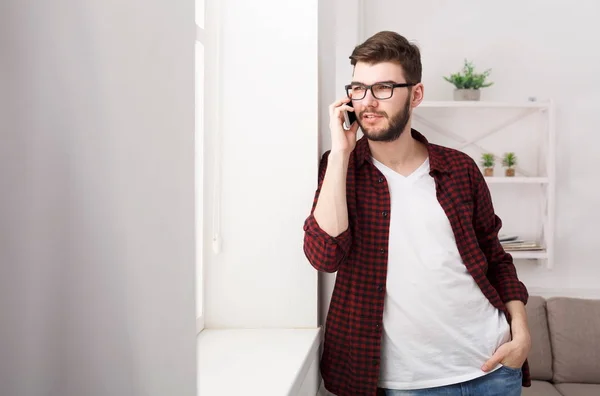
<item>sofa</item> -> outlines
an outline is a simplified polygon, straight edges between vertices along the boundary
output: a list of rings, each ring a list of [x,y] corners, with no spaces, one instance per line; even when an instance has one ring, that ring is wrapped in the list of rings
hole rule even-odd
[[[532,348],[528,358],[532,377],[532,386],[523,388],[522,396],[600,396],[600,300],[559,297],[544,298],[539,296],[531,296],[526,307],[532,341]]]

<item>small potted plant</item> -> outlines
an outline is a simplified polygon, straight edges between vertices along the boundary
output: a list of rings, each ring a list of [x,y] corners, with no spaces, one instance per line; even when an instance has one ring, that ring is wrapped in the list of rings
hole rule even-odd
[[[445,80],[451,83],[455,86],[454,95],[454,100],[461,101],[480,101],[480,89],[493,85],[493,82],[486,82],[486,79],[490,76],[491,69],[486,70],[481,73],[476,73],[474,64],[465,59],[462,72],[453,73],[448,77],[444,77]]]
[[[494,154],[490,153],[484,153],[483,155],[482,153],[482,158],[481,165],[483,166],[484,170],[484,176],[489,177],[493,176],[494,170],[495,161],[495,157]]]
[[[515,171],[514,167],[517,163],[517,159],[516,155],[512,152],[509,152],[504,155],[502,162],[504,167],[506,167],[505,174],[508,177],[514,177],[515,175]]]

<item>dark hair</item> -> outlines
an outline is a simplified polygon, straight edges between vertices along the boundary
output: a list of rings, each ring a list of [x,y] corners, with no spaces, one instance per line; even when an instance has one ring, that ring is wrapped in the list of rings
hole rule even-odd
[[[421,82],[422,74],[422,67],[420,54],[420,50],[415,44],[411,44],[406,38],[395,32],[389,31],[382,31],[372,36],[361,44],[355,47],[350,57],[352,66],[354,66],[359,62],[374,64],[382,62],[394,62],[400,65],[404,72],[404,76],[408,83],[417,83]]]

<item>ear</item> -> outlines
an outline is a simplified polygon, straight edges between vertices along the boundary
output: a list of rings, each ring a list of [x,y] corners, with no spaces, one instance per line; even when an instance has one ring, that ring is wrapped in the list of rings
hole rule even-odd
[[[419,83],[412,87],[413,88],[411,92],[411,107],[416,107],[423,101],[424,95],[424,87],[422,83]]]

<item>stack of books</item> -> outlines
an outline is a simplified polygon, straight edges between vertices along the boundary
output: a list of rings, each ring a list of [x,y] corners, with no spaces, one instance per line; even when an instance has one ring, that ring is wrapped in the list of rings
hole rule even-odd
[[[537,241],[531,240],[524,240],[515,235],[500,235],[499,239],[505,251],[535,251],[544,250],[543,246],[540,245]]]

